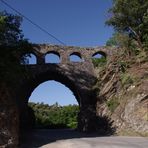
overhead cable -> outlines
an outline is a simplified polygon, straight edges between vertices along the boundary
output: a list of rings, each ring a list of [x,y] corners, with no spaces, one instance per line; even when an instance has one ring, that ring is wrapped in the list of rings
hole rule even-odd
[[[53,38],[61,44],[65,46],[66,44],[55,36],[47,31],[47,30],[43,28],[39,25],[34,22],[26,16],[17,10],[9,4],[3,0],[0,0],[1,2],[14,11],[25,19],[33,25],[39,29],[43,32],[47,34],[49,36]]]

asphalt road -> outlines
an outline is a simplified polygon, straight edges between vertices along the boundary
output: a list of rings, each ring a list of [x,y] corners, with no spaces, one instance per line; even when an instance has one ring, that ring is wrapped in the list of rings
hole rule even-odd
[[[21,148],[148,148],[148,138],[138,137],[120,137],[114,136],[102,137],[98,136],[95,134],[88,134],[80,133],[76,131],[64,129],[60,130],[36,130],[32,132],[31,131],[28,135],[24,136],[23,143],[21,146]]]

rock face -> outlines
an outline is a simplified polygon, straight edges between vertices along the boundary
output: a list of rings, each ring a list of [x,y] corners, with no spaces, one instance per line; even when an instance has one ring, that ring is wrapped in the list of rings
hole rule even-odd
[[[122,74],[120,71],[120,66],[118,65],[114,65],[112,61],[111,63],[107,65],[105,69],[101,73],[100,71],[101,78],[99,79],[100,83],[100,90],[101,90],[98,96],[97,109],[97,114],[102,116],[106,115],[113,121],[114,125],[114,128],[115,126],[118,134],[122,131],[122,133],[129,131],[137,133],[140,135],[147,135],[148,133],[148,62],[143,63],[139,65],[135,64],[128,68],[127,68],[126,72]]]
[[[148,114],[147,116],[148,112],[146,111],[148,111],[147,107],[148,103],[148,94],[143,94],[145,93],[140,94],[140,93],[135,96],[137,97],[130,98],[132,99],[128,101],[126,106],[125,109],[124,113],[122,113],[122,117],[131,127],[132,128],[136,131],[139,132],[148,132]]]

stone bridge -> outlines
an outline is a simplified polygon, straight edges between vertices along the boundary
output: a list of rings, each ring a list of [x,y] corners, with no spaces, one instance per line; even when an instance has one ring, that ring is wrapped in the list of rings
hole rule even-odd
[[[73,93],[80,107],[80,110],[78,123],[78,129],[84,131],[91,130],[95,127],[92,124],[92,119],[88,119],[91,117],[91,118],[95,116],[96,95],[93,89],[94,84],[95,85],[96,81],[96,77],[94,71],[94,67],[92,61],[92,57],[97,54],[101,54],[103,56],[107,58],[111,53],[111,51],[106,48],[102,47],[98,48],[85,48],[65,46],[51,45],[33,45],[32,55],[33,54],[34,54],[36,58],[37,62],[36,64],[25,65],[25,66],[27,70],[27,78],[23,79],[23,80],[19,86],[20,90],[18,88],[18,92],[17,96],[21,99],[17,100],[17,101],[23,115],[22,118],[23,125],[26,126],[28,120],[24,117],[25,114],[27,118],[26,111],[28,109],[26,109],[28,101],[29,98],[34,89],[40,84],[46,81],[50,80],[54,80],[59,82],[63,84],[69,88]],[[45,63],[45,55],[52,53],[58,56],[61,62],[57,63]],[[76,55],[82,60],[78,62],[73,62],[69,60],[71,55]]]
[[[54,80],[59,82],[63,84],[69,88],[73,93],[78,102],[80,108],[80,112],[78,116],[78,129],[81,131],[90,131],[95,130],[96,104],[96,94],[93,88],[96,82],[96,76],[94,71],[94,67],[92,61],[92,57],[98,54],[100,54],[107,58],[112,54],[110,49],[104,47],[88,48],[84,48],[68,46],[49,45],[43,44],[33,45],[33,49],[31,53],[36,56],[37,63],[35,64],[21,65],[26,68],[27,74],[22,75],[20,82],[16,84],[11,91],[13,91],[13,102],[16,102],[18,108],[16,112],[19,112],[19,123],[15,125],[25,128],[29,125],[29,114],[27,105],[30,96],[34,89],[40,84],[46,81],[50,80]],[[51,52],[59,57],[60,61],[59,63],[45,63],[45,56]],[[79,57],[82,61],[76,62],[70,61],[70,55],[75,55]],[[7,114],[10,114],[7,109]],[[13,119],[9,119],[12,122]],[[12,115],[10,118],[13,118]],[[14,132],[14,129],[11,130]]]

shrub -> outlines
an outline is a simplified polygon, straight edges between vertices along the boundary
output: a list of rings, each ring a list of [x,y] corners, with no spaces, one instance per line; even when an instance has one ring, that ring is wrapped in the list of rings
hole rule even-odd
[[[121,82],[124,87],[125,85],[128,86],[134,83],[134,78],[132,78],[128,73],[125,73],[121,74]]]
[[[92,60],[94,67],[104,67],[102,66],[106,65],[107,60],[106,59],[105,57],[100,57],[102,58],[92,58]]]
[[[110,111],[113,113],[120,103],[119,102],[118,98],[114,98],[110,99],[108,102],[107,100],[107,105]]]

